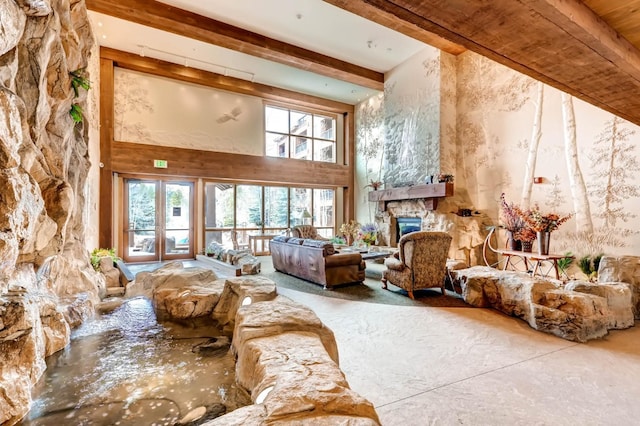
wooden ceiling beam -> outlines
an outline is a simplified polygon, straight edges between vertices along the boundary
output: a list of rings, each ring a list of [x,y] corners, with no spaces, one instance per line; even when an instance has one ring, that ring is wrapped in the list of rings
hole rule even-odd
[[[125,1],[109,0],[86,0],[87,8],[91,10],[118,18],[219,46],[329,77],[377,90],[384,90],[384,74],[376,71],[277,40],[163,3],[153,0],[129,0]]]
[[[434,34],[577,97],[634,123],[640,125],[640,52],[608,26],[605,22],[578,0],[495,0],[491,2],[480,2],[476,0],[352,0],[345,2],[338,0],[324,0],[334,4],[349,3],[347,10],[365,17],[371,16],[371,8],[378,9],[389,21],[397,21],[393,27],[401,32],[403,27],[415,34],[416,28]]]

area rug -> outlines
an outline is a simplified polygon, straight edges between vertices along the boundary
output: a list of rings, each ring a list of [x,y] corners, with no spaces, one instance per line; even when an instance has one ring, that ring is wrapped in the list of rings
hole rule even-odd
[[[260,258],[262,265],[261,275],[273,280],[277,286],[330,298],[381,304],[405,306],[446,307],[469,307],[455,291],[446,290],[446,295],[442,295],[441,290],[437,288],[414,291],[415,301],[409,298],[406,291],[389,284],[387,290],[383,289],[380,280],[376,278],[368,278],[362,283],[349,284],[325,290],[323,286],[294,277],[274,270],[270,258],[265,256]],[[367,268],[378,269],[373,265],[367,264]],[[370,274],[376,276],[378,274]]]

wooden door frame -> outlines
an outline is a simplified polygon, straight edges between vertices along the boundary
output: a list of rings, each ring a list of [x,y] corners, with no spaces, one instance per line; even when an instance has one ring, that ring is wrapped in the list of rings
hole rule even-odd
[[[125,230],[125,218],[127,215],[126,209],[125,190],[127,180],[139,180],[152,182],[156,182],[159,200],[156,205],[156,227],[161,226],[161,235],[158,237],[157,231],[155,246],[156,257],[152,260],[141,260],[140,263],[158,261],[191,259],[195,258],[196,250],[195,245],[195,241],[197,218],[196,205],[197,207],[197,179],[182,177],[157,175],[127,174],[122,174],[118,176],[119,180],[119,201],[116,205],[120,206],[120,211],[113,211],[117,218],[117,235],[122,236],[118,239],[118,253],[126,254],[125,240],[124,236]],[[169,183],[189,183],[191,186],[191,193],[189,203],[190,215],[189,240],[189,251],[184,255],[167,255],[164,251],[164,245],[161,243],[166,236],[164,211],[158,211],[158,206],[163,200],[166,202],[163,192],[164,186]],[[160,208],[165,208],[161,204]]]

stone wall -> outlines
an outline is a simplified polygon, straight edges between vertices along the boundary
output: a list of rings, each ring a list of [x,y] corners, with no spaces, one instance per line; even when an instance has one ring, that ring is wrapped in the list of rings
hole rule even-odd
[[[74,123],[69,113],[72,104],[86,106],[86,93],[83,89],[75,96],[69,73],[86,67],[93,40],[84,2],[76,0],[43,1],[27,0],[6,0],[0,4],[0,146],[0,424],[13,424],[28,411],[31,389],[45,368],[44,357],[64,348],[69,340],[69,320],[76,324],[91,303],[99,298],[100,277],[91,268],[85,244],[85,219],[86,179],[89,167],[87,146],[88,122]]]

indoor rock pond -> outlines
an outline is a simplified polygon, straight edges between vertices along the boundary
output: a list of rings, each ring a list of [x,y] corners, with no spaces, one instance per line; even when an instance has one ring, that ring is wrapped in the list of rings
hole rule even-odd
[[[125,301],[111,312],[97,316],[72,332],[70,345],[47,359],[47,369],[34,390],[32,409],[20,425],[155,425],[198,424],[252,403],[248,394],[235,384],[235,360],[229,350],[230,336],[224,334],[211,320],[207,323],[191,321],[158,321],[150,300],[141,297]]]

